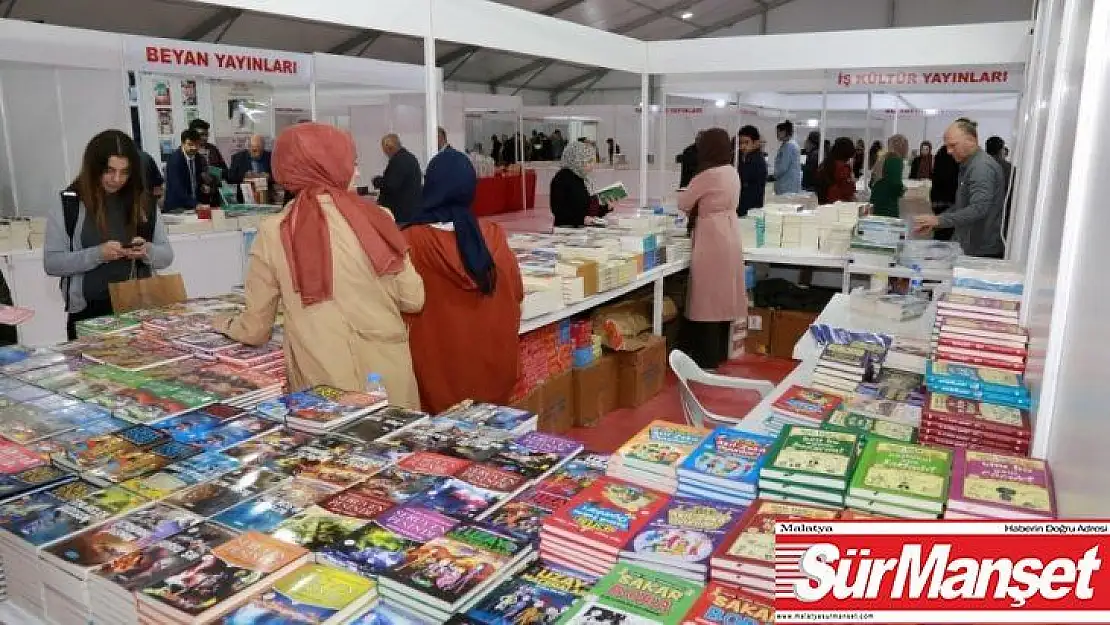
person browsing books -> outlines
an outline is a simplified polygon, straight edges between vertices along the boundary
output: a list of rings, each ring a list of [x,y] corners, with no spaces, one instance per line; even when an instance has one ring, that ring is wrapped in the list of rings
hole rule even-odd
[[[407,243],[387,210],[360,198],[350,186],[355,176],[356,148],[350,134],[327,124],[303,123],[287,128],[275,141],[272,163],[276,181],[297,194],[280,214],[263,219],[251,250],[245,285],[246,307],[240,316],[215,318],[213,328],[247,345],[258,346],[270,340],[278,309],[283,310],[287,379],[294,390],[324,383],[345,390],[362,390],[370,373],[380,374],[391,404],[407,408],[419,408],[419,397],[409,349],[408,334],[402,313],[420,313],[425,301],[423,283],[409,259]]]
[[[552,179],[550,189],[550,200],[555,227],[584,227],[587,217],[601,218],[610,211],[608,206],[601,204],[596,197],[590,175],[596,162],[596,149],[588,143],[579,141],[570,143],[565,147],[561,162],[562,167]]]
[[[151,276],[154,269],[164,269],[172,263],[174,255],[154,199],[144,188],[141,153],[132,139],[120,130],[107,130],[95,135],[85,148],[78,177],[61,195],[61,205],[50,213],[46,229],[43,263],[46,274],[60,278],[67,314],[67,335],[70,340],[76,339],[76,321],[113,314],[109,284]]]
[[[686,190],[678,193],[678,208],[696,218],[692,236],[692,254],[684,324],[683,348],[699,366],[705,369],[715,369],[728,358],[731,322],[746,317],[747,305],[743,253],[739,218],[735,210],[740,198],[741,184],[736,168],[732,166],[731,140],[727,131],[719,127],[703,131],[698,140],[699,171]]]
[[[477,186],[476,174],[467,156],[449,147],[430,160],[426,173],[421,209],[403,230],[415,268],[423,280],[428,302],[421,313],[408,316],[410,346],[423,409],[435,415],[466,399],[508,405],[520,366],[519,339],[523,285],[518,263],[500,226],[492,222],[479,223],[470,210]]]

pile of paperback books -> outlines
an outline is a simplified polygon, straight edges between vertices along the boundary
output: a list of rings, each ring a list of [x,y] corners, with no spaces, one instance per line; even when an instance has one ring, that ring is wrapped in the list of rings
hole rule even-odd
[[[944,519],[1050,520],[1056,518],[1057,511],[1050,469],[1043,460],[956,448],[953,455],[952,483]]]
[[[707,436],[702,442],[683,462],[678,469],[678,496],[702,499],[740,506],[748,506],[756,498],[759,473],[769,449],[775,442],[775,438],[740,431],[729,427],[719,427]]]
[[[759,483],[760,497],[774,500],[839,508],[844,507],[844,500],[855,463],[856,451],[859,441],[857,436],[849,433],[798,426],[788,426],[783,432],[769,452],[760,473]]]
[[[663,421],[653,421],[621,447],[610,460],[607,474],[612,477],[671,494],[675,493],[678,487],[677,468],[706,437],[710,432],[700,428]]]
[[[938,519],[942,514],[947,500],[952,470],[952,452],[944,448],[902,443],[875,438],[868,442],[860,455],[845,502],[849,508],[867,513],[910,519]]]

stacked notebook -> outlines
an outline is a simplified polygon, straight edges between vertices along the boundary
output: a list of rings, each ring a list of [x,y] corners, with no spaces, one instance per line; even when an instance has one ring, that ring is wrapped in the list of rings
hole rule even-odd
[[[943,514],[952,473],[952,451],[943,448],[901,443],[873,438],[865,445],[852,478],[846,501],[847,507],[867,513],[910,519],[937,519]]]
[[[588,575],[605,576],[618,560],[620,552],[668,503],[669,497],[663,492],[648,489],[609,477],[596,480],[544,520],[540,536],[540,556],[546,562]]]
[[[677,496],[694,498],[747,507],[756,497],[759,473],[769,450],[775,443],[775,438],[745,432],[727,427],[719,427],[707,436],[677,469],[678,481]]]
[[[1028,414],[1024,410],[940,393],[930,393],[922,417],[920,440],[924,443],[1011,455],[1029,456],[1032,432]]]
[[[773,598],[775,589],[775,568],[774,539],[776,521],[803,520],[835,520],[839,512],[831,508],[757,499],[716,549],[711,558],[710,579],[768,599]]]
[[[610,459],[607,471],[608,476],[671,494],[675,493],[678,487],[677,468],[701,443],[710,432],[704,429],[662,421],[653,421],[623,445]]]
[[[378,409],[387,406],[386,397],[374,394],[352,391],[346,391],[323,385],[319,385],[310,389],[283,396],[275,400],[263,402],[256,407],[257,411],[273,419],[281,421],[294,428],[313,433],[323,433],[339,429]]]
[[[1056,518],[1057,510],[1051,473],[1045,461],[1016,456],[961,449],[953,451],[953,465],[952,480],[945,519],[1051,520]]]
[[[859,384],[867,379],[872,369],[872,360],[871,353],[861,346],[832,343],[826,346],[819,359],[812,377],[812,386],[818,390],[841,396],[853,393]]]
[[[599,580],[593,591],[575,602],[558,623],[581,625],[600,623],[657,623],[665,625],[680,625],[702,593],[703,585],[645,567],[621,563]]]
[[[672,500],[661,510],[623,547],[619,557],[621,561],[703,583],[708,576],[711,556],[743,514],[744,508],[701,500],[676,498]]]
[[[773,402],[768,425],[777,433],[787,426],[793,425],[817,427],[831,416],[843,401],[840,396],[811,388],[794,385]]]
[[[480,526],[463,523],[407,553],[403,562],[379,576],[380,591],[384,602],[438,623],[444,623],[456,612],[468,610],[487,592],[514,575],[528,563],[533,553],[531,544]]]
[[[941,363],[982,367],[1019,374],[1024,373],[1027,355],[1028,333],[1013,321],[986,321],[951,315],[944,317],[938,316],[932,339],[933,359]]]
[[[787,502],[807,504],[839,508],[844,507],[844,499],[855,463],[859,438],[856,434],[798,426],[788,426],[771,449],[760,472],[759,487],[761,498]]]
[[[996,405],[1027,410],[1031,407],[1031,396],[1020,374],[988,368],[937,362],[929,362],[927,368],[925,380],[929,391],[980,401]]]
[[[305,564],[275,581],[273,585],[258,592],[246,603],[222,619],[224,625],[253,625],[263,623],[309,623],[323,625],[336,625],[349,622],[351,618],[377,601],[377,586],[374,581],[343,570],[317,564]]]

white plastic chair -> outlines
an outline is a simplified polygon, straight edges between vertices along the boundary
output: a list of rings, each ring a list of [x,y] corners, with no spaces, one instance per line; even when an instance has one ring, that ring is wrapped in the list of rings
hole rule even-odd
[[[688,423],[696,427],[714,428],[721,425],[734,426],[742,422],[743,416],[734,417],[712,413],[701,404],[694,394],[689,383],[694,382],[706,385],[738,390],[752,390],[758,392],[762,398],[770,394],[776,386],[769,381],[731,377],[707,372],[700,368],[690,357],[680,350],[673,350],[669,356],[670,367],[679,380],[681,400],[685,417]]]

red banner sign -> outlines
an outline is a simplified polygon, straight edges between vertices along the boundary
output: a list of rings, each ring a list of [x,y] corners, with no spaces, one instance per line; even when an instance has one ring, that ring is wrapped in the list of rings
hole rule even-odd
[[[776,524],[776,623],[908,623],[925,624],[1110,623],[1110,565],[1102,565],[1110,544],[1110,525],[1104,522],[932,522],[841,521],[824,523],[806,522],[781,522]]]
[[[1019,72],[1001,68],[963,68],[959,69],[917,70],[876,70],[842,71],[834,75],[833,88],[858,91],[896,89],[909,91],[914,90],[936,90],[959,91],[969,88],[984,90],[1010,88],[1021,89]]]
[[[239,47],[156,39],[133,38],[128,40],[129,65],[134,69],[158,74],[200,76],[238,81],[290,82],[306,83],[311,81],[312,59],[311,55]]]

